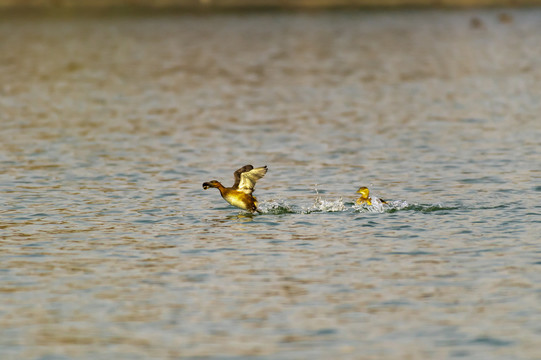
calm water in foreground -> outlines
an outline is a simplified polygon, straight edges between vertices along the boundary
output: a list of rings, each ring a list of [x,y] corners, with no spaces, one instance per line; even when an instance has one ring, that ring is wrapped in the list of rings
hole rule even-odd
[[[231,359],[541,359],[541,144],[541,9],[506,11],[510,18],[498,19],[499,11],[453,12],[377,12],[295,13],[67,18],[3,17],[0,22],[0,359],[149,359],[208,358]],[[233,171],[244,164],[269,165],[269,172],[255,187],[264,214],[253,216],[226,204],[215,189],[202,190],[202,182],[217,179],[231,186]],[[355,207],[355,190],[363,184],[391,203],[387,206]]]

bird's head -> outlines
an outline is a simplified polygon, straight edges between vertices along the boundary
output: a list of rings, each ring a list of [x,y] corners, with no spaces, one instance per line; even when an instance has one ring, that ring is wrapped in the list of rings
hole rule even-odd
[[[205,189],[205,190],[211,187],[217,188],[220,183],[216,180],[213,180],[209,182],[204,182],[202,185],[203,189]]]
[[[369,195],[369,189],[366,187],[360,187],[357,191],[357,193],[361,194],[363,198],[367,198]]]

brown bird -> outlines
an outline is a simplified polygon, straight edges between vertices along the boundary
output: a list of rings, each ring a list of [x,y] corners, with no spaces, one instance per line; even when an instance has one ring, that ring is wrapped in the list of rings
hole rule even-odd
[[[235,184],[231,187],[225,187],[217,180],[202,183],[203,189],[208,189],[209,187],[218,188],[222,197],[230,204],[239,208],[252,212],[260,212],[257,207],[258,203],[256,198],[251,194],[253,193],[256,181],[263,177],[267,171],[267,166],[255,168],[251,165],[246,165],[234,172]]]

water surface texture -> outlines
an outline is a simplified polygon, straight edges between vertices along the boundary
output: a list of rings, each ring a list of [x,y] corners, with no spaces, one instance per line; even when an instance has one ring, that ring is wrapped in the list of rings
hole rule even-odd
[[[2,17],[0,24],[0,359],[172,359],[189,358],[250,359],[541,359],[541,159],[541,9],[505,11],[425,11],[239,14],[84,17]],[[269,166],[269,172],[255,187],[263,215],[252,215],[224,203],[216,189],[202,190],[202,182],[216,179],[231,186],[234,170],[246,164]],[[390,201],[388,205],[355,206],[357,187],[368,186],[374,195]]]

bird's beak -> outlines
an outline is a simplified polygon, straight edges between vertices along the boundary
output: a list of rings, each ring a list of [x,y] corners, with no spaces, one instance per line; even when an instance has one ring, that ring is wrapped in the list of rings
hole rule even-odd
[[[208,182],[206,182],[202,184],[203,189],[205,189],[205,190],[209,188],[210,186]]]

